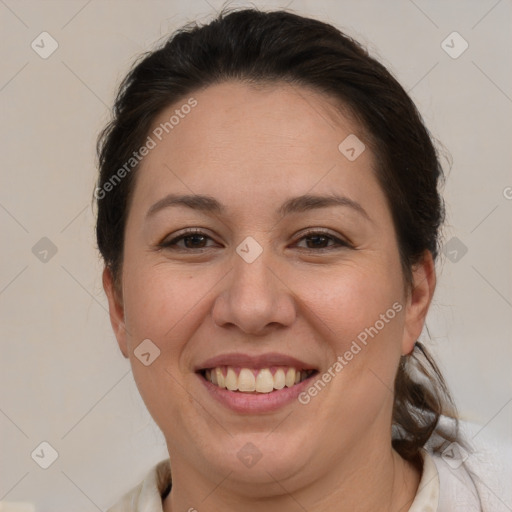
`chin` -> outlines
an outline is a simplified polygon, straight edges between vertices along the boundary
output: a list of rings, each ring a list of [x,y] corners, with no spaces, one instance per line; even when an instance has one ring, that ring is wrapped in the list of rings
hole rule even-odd
[[[268,485],[272,486],[277,485],[276,481],[285,481],[295,475],[306,465],[307,451],[303,443],[288,434],[281,435],[266,432],[255,434],[246,434],[230,437],[226,441],[226,446],[218,445],[220,449],[211,461],[211,466],[216,468],[216,473],[220,473],[224,476],[231,473],[229,480],[233,481],[240,485],[248,484],[251,494],[258,495],[257,490],[251,487],[258,483],[262,486],[260,491]]]

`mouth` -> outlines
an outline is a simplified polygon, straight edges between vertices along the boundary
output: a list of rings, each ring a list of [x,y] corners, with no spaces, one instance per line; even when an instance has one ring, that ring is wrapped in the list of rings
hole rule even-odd
[[[314,369],[306,369],[287,366],[274,366],[263,368],[254,368],[227,366],[227,365],[201,369],[197,372],[202,378],[218,388],[245,394],[267,394],[279,391],[285,388],[292,388],[313,377],[319,372]]]

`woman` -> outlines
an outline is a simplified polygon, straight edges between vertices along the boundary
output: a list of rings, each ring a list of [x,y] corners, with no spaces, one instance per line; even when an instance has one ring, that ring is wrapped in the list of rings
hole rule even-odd
[[[114,117],[99,138],[100,175],[95,194],[98,203],[97,242],[105,263],[103,278],[113,328],[123,355],[130,359],[137,386],[151,414],[165,436],[170,458],[156,466],[139,486],[128,493],[111,511],[262,510],[269,511],[474,511],[491,502],[466,465],[469,448],[459,436],[455,410],[438,368],[418,341],[436,285],[435,264],[444,212],[438,189],[442,171],[435,148],[414,104],[389,72],[354,41],[328,24],[282,11],[268,13],[247,9],[223,14],[206,26],[182,28],[160,49],[145,56],[124,80],[115,103]]]

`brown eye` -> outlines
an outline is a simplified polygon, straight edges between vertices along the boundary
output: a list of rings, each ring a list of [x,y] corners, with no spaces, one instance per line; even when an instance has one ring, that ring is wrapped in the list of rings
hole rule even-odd
[[[158,247],[173,250],[199,250],[211,248],[213,245],[207,245],[208,240],[213,240],[210,236],[199,230],[189,230],[169,240],[164,240]],[[302,236],[299,241],[305,240],[307,246],[300,249],[315,251],[322,251],[338,249],[344,247],[352,247],[349,243],[327,232],[321,231],[310,231]]]
[[[339,238],[332,235],[327,232],[321,231],[310,231],[301,237],[299,241],[306,240],[307,247],[303,248],[309,250],[329,250],[336,249],[342,247],[350,247],[350,244]],[[335,242],[329,246],[329,242]]]
[[[159,244],[159,247],[169,249],[187,250],[202,249],[206,249],[211,246],[206,246],[207,240],[213,240],[208,235],[198,230],[189,230],[170,240],[165,240]],[[183,246],[178,244],[183,241]]]

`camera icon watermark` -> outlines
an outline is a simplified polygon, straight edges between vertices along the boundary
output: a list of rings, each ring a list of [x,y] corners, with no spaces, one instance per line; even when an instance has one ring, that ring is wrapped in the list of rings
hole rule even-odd
[[[159,357],[161,352],[158,346],[149,339],[145,339],[135,348],[134,353],[135,357],[145,366],[149,366]]]
[[[248,442],[238,451],[237,456],[238,458],[246,467],[251,468],[261,459],[263,455],[259,449],[252,443]]]
[[[364,143],[354,134],[350,134],[339,144],[338,149],[349,161],[354,161],[365,151],[366,147]]]
[[[247,263],[251,263],[255,261],[260,255],[263,251],[262,247],[252,236],[248,236],[237,246],[236,250],[237,254],[243,258]]]
[[[468,459],[469,455],[465,449],[456,442],[452,442],[441,454],[442,459],[453,469],[457,469]]]
[[[46,441],[42,441],[31,453],[31,458],[43,469],[47,469],[56,461],[59,456],[58,452],[54,449],[52,445]]]

